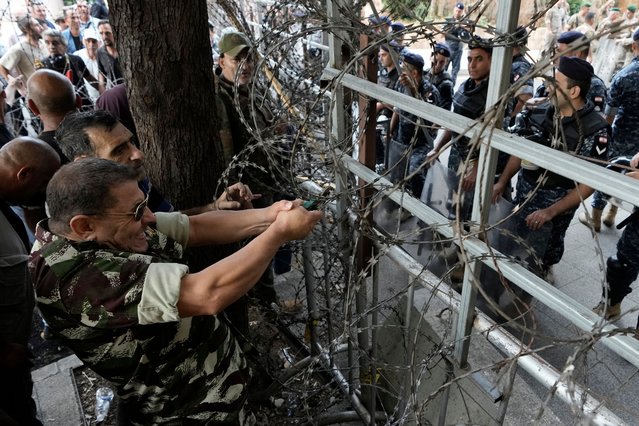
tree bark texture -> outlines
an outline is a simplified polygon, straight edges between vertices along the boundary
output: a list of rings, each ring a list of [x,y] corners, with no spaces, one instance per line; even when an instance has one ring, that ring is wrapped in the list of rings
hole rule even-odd
[[[184,209],[209,203],[214,197],[218,180],[223,170],[222,148],[217,135],[214,85],[211,52],[208,35],[206,0],[177,1],[173,0],[110,0],[112,24],[131,107],[142,149],[146,156],[147,171],[151,180],[177,208]]]

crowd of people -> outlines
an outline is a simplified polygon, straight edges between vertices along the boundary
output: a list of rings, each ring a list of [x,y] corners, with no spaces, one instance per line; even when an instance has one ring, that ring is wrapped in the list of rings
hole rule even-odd
[[[512,95],[504,108],[503,129],[539,143],[603,165],[619,157],[632,158],[631,166],[636,167],[639,160],[639,134],[636,126],[639,107],[639,23],[635,17],[636,6],[628,5],[623,13],[609,1],[595,13],[588,2],[582,3],[579,11],[570,17],[565,1],[560,0],[545,14],[547,35],[543,53],[554,58],[554,71],[543,76],[543,83],[537,85],[529,72],[533,65],[525,54],[529,30],[522,26],[513,33],[510,42],[513,52],[510,80]],[[372,40],[383,38],[378,57],[378,84],[472,119],[480,119],[485,111],[493,48],[492,40],[476,35],[464,3],[456,3],[453,12],[442,27],[443,36],[432,44],[429,69],[424,58],[401,42],[400,34],[394,35],[390,17],[374,15],[369,18]],[[531,269],[550,282],[554,282],[553,268],[563,256],[566,231],[581,203],[592,195],[592,212],[581,212],[578,219],[595,232],[600,232],[602,223],[610,228],[616,224],[617,205],[613,204],[603,215],[609,197],[584,185],[543,169],[528,161],[499,152],[493,195],[494,203],[503,198],[513,202],[517,232],[535,252],[536,262],[530,264]],[[461,220],[469,221],[477,177],[479,151],[468,138],[428,122],[391,105],[377,103],[377,114],[391,116],[388,138],[377,142],[377,161],[376,170],[383,171],[392,182],[401,184],[417,198],[425,199],[422,190],[429,167],[449,146],[448,169],[460,179]],[[639,271],[639,241],[633,238],[637,226],[634,214],[633,219],[622,223],[625,227],[615,254],[608,258],[606,288],[594,311],[611,321],[621,316],[621,302],[630,291]],[[594,38],[613,38],[630,45],[634,59],[614,76],[608,87],[595,73],[591,63]],[[462,52],[467,52],[469,78],[455,85]],[[385,214],[397,213],[397,205],[385,204]],[[449,218],[455,218],[457,205],[453,202]],[[639,178],[639,172],[631,171],[626,175]],[[411,216],[402,212],[399,219],[404,220]],[[449,191],[456,192],[457,185]]]
[[[11,34],[6,40],[12,45],[0,54],[0,75],[10,88],[8,101],[12,131],[17,134],[26,135],[32,130],[38,132],[40,123],[31,116],[25,108],[26,81],[36,70],[45,68],[61,73],[71,80],[81,98],[83,107],[92,108],[100,94],[124,81],[120,66],[118,52],[108,16],[100,7],[96,8],[100,3],[95,3],[90,7],[86,0],[79,0],[73,5],[63,7],[60,24],[55,24],[47,19],[47,10],[43,3],[31,1],[28,10],[19,12],[15,18],[16,26],[21,35]],[[90,10],[94,12],[92,17]]]
[[[206,205],[186,209],[170,202],[146,175],[145,157],[139,146],[111,26],[107,20],[91,16],[85,0],[63,9],[65,29],[48,21],[44,5],[34,1],[16,23],[23,33],[0,59],[0,72],[6,80],[2,100],[13,87],[16,111],[29,107],[38,139],[20,135],[21,129],[3,125],[0,146],[0,225],[3,237],[0,245],[0,424],[40,425],[33,400],[28,341],[35,302],[45,324],[44,338],[52,338],[73,350],[84,363],[115,385],[119,399],[117,418],[120,424],[155,424],[177,421],[244,425],[251,414],[244,411],[252,373],[245,354],[250,348],[247,293],[255,287],[255,299],[268,309],[287,308],[286,301],[280,301],[273,286],[272,258],[288,241],[306,238],[322,215],[317,211],[307,211],[300,200],[285,200],[277,191],[272,162],[257,141],[288,130],[263,103],[252,105],[249,96],[256,50],[247,34],[228,30],[218,41],[219,64],[215,73],[220,139],[226,165],[232,170],[227,179],[245,179],[225,186],[225,190]],[[197,273],[191,272],[184,257],[186,248],[207,245],[232,246],[231,254]],[[248,127],[241,115],[256,110],[260,133]],[[236,94],[245,112],[235,108]]]

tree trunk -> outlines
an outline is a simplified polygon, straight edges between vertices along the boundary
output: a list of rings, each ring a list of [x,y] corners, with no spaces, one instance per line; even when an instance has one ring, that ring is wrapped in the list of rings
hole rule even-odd
[[[206,0],[177,1],[173,0],[110,0],[111,21],[133,115],[142,149],[146,156],[147,171],[151,180],[177,208],[183,209],[210,203],[215,194],[217,182],[223,170],[223,160],[221,146],[217,135],[214,84],[211,53],[208,35]]]
[[[224,168],[222,149],[218,134],[211,50],[208,34],[206,0],[177,1],[173,0],[110,0],[110,15],[133,116],[142,150],[146,156],[146,168],[151,181],[177,209],[182,210],[207,204],[222,190],[216,186]],[[237,250],[235,245],[190,249],[187,254],[190,271],[198,271]]]

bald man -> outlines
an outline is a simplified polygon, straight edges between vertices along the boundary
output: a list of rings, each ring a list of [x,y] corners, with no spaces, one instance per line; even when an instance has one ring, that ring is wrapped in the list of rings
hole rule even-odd
[[[81,98],[75,93],[74,88],[70,80],[63,75],[55,71],[47,69],[40,69],[33,74],[27,81],[27,90],[28,106],[35,115],[40,117],[43,124],[43,129],[38,138],[46,142],[56,150],[63,164],[69,161],[64,155],[59,146],[55,138],[55,132],[63,119],[69,112],[77,110],[82,104]]]
[[[12,210],[9,204],[30,205],[43,202],[47,183],[60,165],[59,155],[48,144],[33,138],[24,137],[12,140],[0,148],[0,236],[0,318],[0,398],[0,411],[5,417],[0,418],[2,424],[41,425],[36,416],[36,406],[31,398],[32,386],[30,371],[30,355],[27,345],[30,334],[30,328],[34,305],[34,297],[33,288],[27,272],[27,262],[30,246],[24,224]]]

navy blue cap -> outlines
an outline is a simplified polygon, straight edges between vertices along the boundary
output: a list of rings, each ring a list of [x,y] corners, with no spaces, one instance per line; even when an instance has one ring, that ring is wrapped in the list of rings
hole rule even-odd
[[[468,45],[469,50],[478,49],[482,49],[492,55],[493,48],[489,39],[485,39],[475,35],[469,40]]]
[[[394,22],[391,24],[391,28],[393,32],[398,32],[403,30],[406,28],[404,24],[400,22]]]
[[[371,24],[376,25],[382,24],[391,25],[392,21],[391,20],[388,16],[381,15],[377,16],[373,15],[369,15],[368,19]]]
[[[434,46],[433,51],[434,53],[438,53],[446,57],[451,57],[451,53],[450,49],[448,45],[444,43],[436,43]]]
[[[591,64],[584,60],[576,57],[572,57],[562,56],[559,63],[558,70],[567,77],[573,80],[580,81],[590,81],[594,74],[594,70]]]
[[[525,27],[523,26],[518,26],[513,34],[513,36],[515,40],[515,46],[524,46],[527,44],[528,40],[528,34]]]
[[[638,41],[639,39],[639,29],[635,30],[632,36],[633,40],[634,41]]]
[[[584,34],[578,31],[568,31],[560,34],[557,39],[557,43],[568,44],[569,44],[585,36]]]
[[[407,63],[419,69],[423,69],[424,65],[424,60],[422,56],[418,54],[410,52],[408,52],[403,55],[402,56],[402,60]]]
[[[464,4],[460,2],[459,2],[457,3],[456,3],[455,7],[462,10],[464,9]]]
[[[398,53],[402,50],[402,46],[398,44],[395,40],[391,40],[388,44],[383,44],[379,47],[383,50],[389,52],[391,48],[396,52]]]

